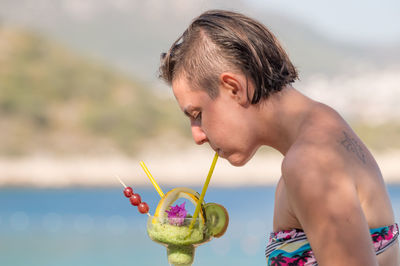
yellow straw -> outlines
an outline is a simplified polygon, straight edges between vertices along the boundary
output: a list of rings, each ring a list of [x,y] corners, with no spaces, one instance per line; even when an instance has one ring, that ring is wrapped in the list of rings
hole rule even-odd
[[[159,194],[161,198],[165,195],[164,194],[163,192],[151,174],[147,168],[143,161],[141,161],[140,164],[143,169],[153,185]]]
[[[199,200],[197,203],[195,211],[193,215],[191,223],[189,227],[190,232],[193,227],[200,210],[201,206],[202,203],[207,189],[212,175],[218,158],[218,153],[216,152],[213,159],[209,172],[203,187]]]

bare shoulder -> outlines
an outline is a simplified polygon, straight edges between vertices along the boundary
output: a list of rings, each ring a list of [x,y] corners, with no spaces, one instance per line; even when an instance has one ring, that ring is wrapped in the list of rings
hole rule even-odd
[[[309,121],[303,128],[296,141],[288,151],[282,163],[282,172],[283,176],[303,176],[304,171],[307,173],[316,171],[320,173],[334,169],[338,170],[342,167],[344,162],[343,153],[343,149],[340,149],[341,144],[344,140],[343,136],[346,132],[348,127],[344,121],[334,110],[325,105],[317,106],[316,114],[310,116]]]
[[[351,174],[355,170],[367,169],[369,171],[378,169],[376,163],[368,149],[358,137],[351,128],[337,112],[328,106],[322,104],[318,104],[314,113],[310,115],[309,121],[305,126],[294,145],[288,151],[282,164],[282,173],[301,173],[298,171],[318,171],[319,173],[336,174],[341,171]]]
[[[341,117],[332,109],[322,106],[312,117],[286,155],[282,163],[282,177],[287,193],[288,202],[294,214],[305,232],[318,261],[323,264],[333,260],[332,254],[336,254],[335,259],[343,265],[374,265],[376,260],[370,240],[369,229],[369,224],[377,224],[382,222],[381,215],[388,217],[387,221],[391,221],[391,213],[380,213],[379,210],[391,205],[387,202],[371,203],[372,195],[385,195],[378,182],[379,171],[373,158],[366,147]],[[348,250],[353,250],[353,255],[349,257]],[[370,193],[370,188],[374,188],[374,193]]]
[[[286,154],[281,166],[282,178],[287,194],[288,205],[305,232],[318,262],[322,265],[336,260],[339,265],[376,265],[376,259],[370,238],[369,229],[392,224],[394,220],[389,199],[378,167],[370,152],[345,121],[331,108],[321,105],[314,114],[310,116],[309,122],[302,130],[297,139]],[[352,254],[348,254],[348,250],[352,250]]]
[[[355,194],[356,187],[352,175],[351,171],[360,166],[355,166],[355,164],[363,164],[354,153],[349,153],[346,149],[346,138],[353,137],[353,145],[355,145],[354,137],[355,135],[345,121],[332,108],[322,104],[317,106],[313,114],[310,114],[309,122],[305,124],[297,139],[286,154],[281,166],[282,175],[285,185],[290,193],[293,201],[309,203],[325,195],[332,193],[344,192],[344,190],[349,190],[344,193]]]
[[[330,143],[330,138],[326,138],[325,142],[321,140],[311,141],[306,139],[302,142],[295,145],[286,155],[282,165],[282,175],[291,208],[306,234],[319,264],[328,264],[334,260],[340,265],[376,265],[376,259],[372,247],[367,223],[360,204],[356,187],[354,180],[348,170],[347,163],[348,158],[342,154],[336,143]],[[349,255],[348,250],[352,250],[353,254]],[[336,254],[335,259],[332,254]]]
[[[348,172],[346,159],[342,152],[338,150],[337,144],[333,143],[326,143],[322,145],[320,143],[310,142],[306,143],[296,144],[286,155],[281,166],[282,176],[285,183],[286,187],[295,186],[298,192],[300,188],[306,193],[312,192],[316,192],[315,188],[320,187],[330,187],[340,182],[345,183],[350,186],[354,186],[354,184],[351,176]]]

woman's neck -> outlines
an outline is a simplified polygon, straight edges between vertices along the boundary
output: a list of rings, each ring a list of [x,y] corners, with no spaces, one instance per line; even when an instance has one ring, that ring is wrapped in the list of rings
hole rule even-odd
[[[278,150],[284,155],[285,155],[301,133],[305,121],[309,118],[310,112],[315,105],[316,102],[307,97],[292,87],[288,85],[282,91],[272,94],[263,104],[262,102],[259,109],[258,107],[258,114],[262,122],[263,123],[258,123],[258,129],[261,145],[267,145]]]

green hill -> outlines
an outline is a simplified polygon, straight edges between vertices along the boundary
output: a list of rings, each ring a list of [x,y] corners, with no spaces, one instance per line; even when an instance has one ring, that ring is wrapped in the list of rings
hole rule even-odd
[[[39,152],[45,152],[61,154],[76,153],[91,154],[118,151],[133,154],[147,141],[168,131],[179,138],[186,125],[174,100],[157,97],[151,88],[116,71],[93,59],[78,55],[72,51],[37,34],[17,29],[0,27],[0,138],[0,155],[18,155]]]
[[[174,100],[167,97],[160,97],[149,86],[111,68],[104,63],[77,53],[36,33],[13,28],[0,26],[0,156],[21,155],[44,153],[60,155],[74,154],[91,155],[102,155],[122,152],[128,155],[133,155],[141,149],[146,148],[156,149],[158,144],[155,140],[159,137],[165,145],[186,143],[190,135],[187,119],[183,117]],[[398,120],[375,126],[356,121],[352,121],[355,130],[370,148],[377,150],[400,149],[400,126]]]

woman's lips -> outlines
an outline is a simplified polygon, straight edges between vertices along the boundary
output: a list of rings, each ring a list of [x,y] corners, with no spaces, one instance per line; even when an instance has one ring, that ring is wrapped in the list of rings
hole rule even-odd
[[[211,147],[217,154],[218,152],[219,157],[220,156],[221,150],[219,148],[215,148]]]
[[[223,157],[224,152],[219,148],[214,148],[212,147],[213,150],[218,153],[219,157]]]
[[[216,152],[218,153],[219,157],[225,158],[224,157],[224,153],[221,149],[217,149]]]

